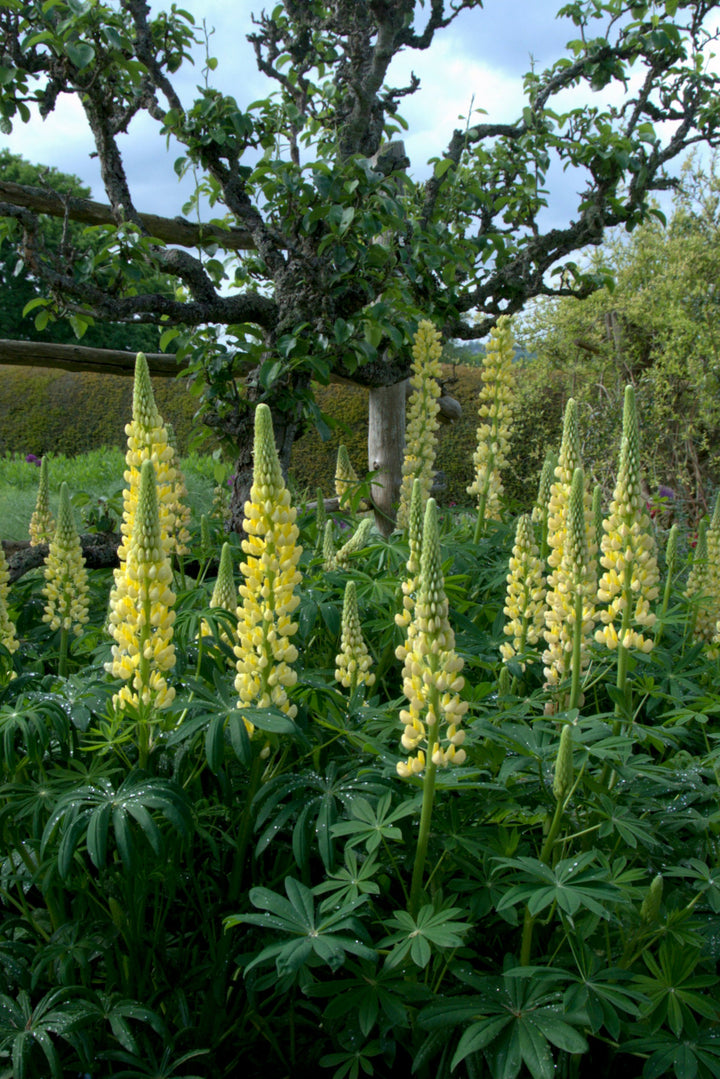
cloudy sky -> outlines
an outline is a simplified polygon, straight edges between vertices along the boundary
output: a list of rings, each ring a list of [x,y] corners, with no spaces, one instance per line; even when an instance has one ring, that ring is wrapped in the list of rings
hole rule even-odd
[[[486,109],[491,119],[513,120],[522,106],[522,77],[533,62],[541,69],[560,56],[575,27],[567,20],[554,17],[560,0],[485,0],[484,9],[463,13],[451,27],[437,35],[431,50],[407,52],[397,58],[391,72],[394,85],[405,85],[412,70],[421,78],[421,89],[404,103],[403,114],[410,124],[405,140],[415,177],[428,175],[427,160],[441,153],[455,127],[464,125],[470,107]],[[272,86],[256,69],[252,48],[245,38],[251,28],[251,13],[262,9],[262,0],[206,0],[192,12],[211,29],[210,53],[218,59],[218,67],[212,75],[213,84],[235,97],[241,108],[268,93]],[[86,121],[80,107],[69,96],[45,122],[35,118],[27,125],[18,123],[4,144],[33,163],[51,165],[76,175],[92,188],[93,196],[104,202],[101,182]],[[145,117],[135,120],[124,143],[125,161],[138,209],[173,216],[179,212],[189,187],[181,189],[171,166],[179,148],[166,151],[156,123]],[[199,48],[195,65],[174,77],[185,103],[189,103],[202,76],[203,52]],[[182,5],[193,11],[193,0],[187,0]],[[162,6],[152,0],[153,9]]]
[[[404,101],[402,113],[410,125],[404,139],[416,179],[429,175],[428,159],[441,154],[455,127],[463,127],[471,107],[487,110],[489,120],[513,120],[522,108],[522,77],[533,64],[542,70],[563,54],[566,42],[578,33],[570,20],[555,17],[561,0],[485,0],[484,8],[462,13],[450,27],[438,34],[431,48],[422,52],[407,51],[395,59],[390,81],[399,87],[406,84],[412,71],[422,80],[419,92]],[[213,85],[234,96],[241,109],[271,91],[273,85],[256,71],[253,51],[245,36],[252,29],[251,13],[262,9],[263,0],[203,0],[202,5],[186,0],[180,5],[193,11],[210,32],[210,54],[218,59],[218,68],[211,74]],[[4,143],[33,163],[52,165],[78,176],[92,189],[94,198],[105,200],[87,124],[79,105],[67,96],[46,121],[35,118],[27,125],[19,123]],[[147,117],[137,117],[123,141],[126,167],[138,210],[176,216],[193,187],[188,179],[181,187],[171,165],[181,151],[174,145],[167,152],[157,124]],[[546,225],[565,221],[579,181],[557,170],[550,175],[551,203]],[[188,65],[173,78],[184,102],[189,104],[202,77],[204,50],[197,49],[195,67]],[[150,0],[154,10],[164,6],[161,0]],[[571,103],[585,103],[587,94]]]

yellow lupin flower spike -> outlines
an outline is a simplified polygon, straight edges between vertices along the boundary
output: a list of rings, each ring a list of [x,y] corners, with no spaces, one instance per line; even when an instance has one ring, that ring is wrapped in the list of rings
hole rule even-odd
[[[706,531],[706,561],[705,570],[702,576],[702,584],[696,602],[696,610],[694,626],[694,638],[699,641],[711,642],[716,638],[718,622],[720,618],[720,493],[718,493],[712,517]]]
[[[561,548],[556,546],[555,551],[561,550],[562,557],[553,574],[553,592],[548,591],[544,634],[547,645],[544,654],[546,686],[555,687],[572,675],[572,683],[569,708],[578,704],[580,678],[588,662],[587,641],[594,625],[595,613],[596,576],[590,558],[587,539],[585,486],[583,470],[576,467],[570,489],[567,511],[567,527]]]
[[[397,522],[398,529],[405,529],[408,523],[413,484],[416,478],[420,480],[425,498],[429,496],[433,480],[436,454],[440,389],[442,344],[440,334],[431,321],[425,319],[419,323],[412,350],[413,358],[411,384],[413,388],[406,431],[406,447],[402,470],[402,477]]]
[[[500,650],[503,660],[506,664],[516,656],[523,656],[527,649],[537,644],[544,626],[545,590],[542,566],[530,516],[524,515],[519,518],[516,528],[515,542],[510,559],[504,613],[508,619],[503,632],[513,640],[501,643]],[[521,660],[520,667],[525,670],[525,661]]]
[[[43,456],[40,466],[39,484],[36,505],[29,524],[30,546],[37,546],[45,543],[49,544],[55,533],[55,522],[50,509],[49,498],[49,483],[47,458]]]
[[[462,747],[466,732],[459,727],[469,704],[458,698],[465,682],[460,673],[464,662],[454,651],[454,634],[448,618],[448,605],[442,574],[436,504],[434,499],[429,498],[425,510],[419,588],[412,621],[408,627],[407,642],[396,649],[396,656],[403,661],[403,690],[408,702],[408,708],[401,711],[400,718],[404,728],[401,743],[410,754],[407,760],[396,764],[398,775],[404,778],[422,773],[431,764],[433,768],[462,763],[466,755]]]
[[[340,653],[336,656],[335,678],[345,688],[350,689],[352,694],[360,683],[370,687],[375,683],[375,675],[371,672],[372,658],[369,653],[363,637],[358,610],[356,584],[350,579],[346,584],[343,604]]]
[[[144,767],[149,749],[149,721],[153,710],[168,708],[174,698],[176,690],[168,685],[164,676],[175,664],[175,649],[172,643],[175,595],[170,587],[172,568],[163,544],[154,466],[152,460],[145,460],[141,465],[139,494],[126,563],[112,595],[109,622],[110,631],[115,640],[112,650],[113,659],[105,668],[114,676],[126,682],[112,700],[119,710],[126,704],[137,708],[146,723],[141,731],[140,764]]]
[[[570,672],[570,654],[563,658],[564,648],[571,649],[569,627],[564,623],[568,609],[576,601],[568,593],[568,574],[575,574],[573,549],[568,551],[570,520],[570,495],[573,479],[578,469],[582,470],[580,434],[576,401],[571,398],[566,405],[562,439],[554,481],[551,485],[547,520],[548,566],[546,602],[546,626],[544,634],[548,647],[543,657],[545,661],[546,686],[555,686]],[[583,524],[586,564],[582,573],[582,591],[587,600],[587,632],[592,631],[594,620],[594,603],[597,586],[596,543],[591,497],[583,485],[582,496],[582,522],[577,505],[574,525],[577,530]],[[575,538],[575,548],[580,541],[579,533]]]
[[[482,366],[483,384],[479,394],[478,414],[481,421],[477,429],[477,447],[473,459],[476,476],[466,492],[477,499],[478,513],[474,539],[478,543],[486,521],[501,519],[501,498],[504,490],[500,473],[506,465],[510,442],[514,388],[514,339],[509,316],[501,316],[491,333]]]
[[[171,555],[174,545],[175,517],[174,507],[176,499],[175,489],[176,475],[173,463],[174,451],[168,440],[168,432],[156,406],[146,358],[143,353],[138,353],[136,359],[132,414],[132,421],[124,427],[128,442],[126,460],[123,520],[121,524],[122,541],[118,549],[120,567],[116,574],[120,574],[127,558],[133,531],[133,523],[138,502],[141,470],[144,460],[151,460],[156,472],[157,499],[162,541],[166,554]]]
[[[249,537],[241,544],[247,559],[239,565],[245,582],[239,588],[241,602],[238,611],[237,673],[235,687],[239,697],[239,706],[276,707],[293,719],[298,709],[288,700],[287,689],[295,684],[297,675],[290,665],[296,660],[298,652],[290,640],[299,627],[290,617],[300,601],[294,590],[301,579],[297,566],[302,549],[297,543],[296,511],[284,482],[275,444],[270,409],[262,402],[255,411],[254,470],[250,499],[245,505],[244,528]],[[246,720],[247,731],[252,735],[253,725]]]
[[[658,596],[659,574],[655,543],[640,486],[639,436],[633,387],[627,386],[625,393],[621,454],[617,480],[607,519],[603,521],[602,553],[600,561],[604,571],[599,582],[598,601],[606,606],[600,610],[599,616],[604,625],[595,634],[596,640],[610,648],[637,649],[647,654],[653,647],[653,638],[645,633],[653,628],[656,617],[649,606]]]
[[[16,628],[9,616],[7,605],[9,593],[9,570],[2,545],[0,542],[0,642],[11,654],[15,652],[19,646],[16,634]]]
[[[403,612],[395,614],[395,621],[398,626],[405,627],[410,623],[414,608],[419,576],[422,544],[422,537],[425,497],[421,480],[417,477],[413,484],[408,525],[408,535],[409,555],[406,565],[408,576],[402,583],[403,603]]]
[[[46,600],[43,621],[49,623],[50,629],[71,631],[76,635],[80,635],[82,625],[88,621],[88,577],[81,545],[73,517],[67,483],[62,482],[57,525],[54,537],[50,542],[44,572],[46,584],[41,591]]]

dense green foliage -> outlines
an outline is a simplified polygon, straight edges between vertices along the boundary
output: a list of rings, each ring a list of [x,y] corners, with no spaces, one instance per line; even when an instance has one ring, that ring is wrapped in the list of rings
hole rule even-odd
[[[0,318],[1,336],[8,339],[35,340],[69,343],[82,336],[84,345],[134,351],[156,351],[160,334],[154,326],[133,326],[113,324],[104,320],[90,323],[72,316],[68,321],[52,317],[49,308],[49,294],[27,270],[13,245],[5,238],[0,236]],[[49,187],[61,194],[88,197],[91,193],[77,178],[50,167],[34,165],[2,148],[0,152],[0,180],[17,184]],[[49,251],[71,260],[86,261],[90,253],[98,247],[97,231],[70,224],[65,226],[58,220],[48,219],[43,224],[43,241]]]
[[[302,544],[295,721],[271,709],[238,711],[233,657],[222,637],[234,618],[208,606],[220,534],[216,523],[210,548],[194,544],[201,565],[197,581],[177,576],[175,702],[155,719],[155,747],[143,771],[138,767],[135,716],[115,714],[109,700],[117,685],[104,671],[111,647],[104,630],[110,574],[92,573],[91,619],[71,647],[68,679],[56,676],[58,637],[42,622],[41,577],[29,575],[12,585],[8,605],[22,641],[19,651],[0,658],[6,672],[0,687],[0,903],[0,1048],[13,1079],[90,1073],[94,1078],[234,1076],[248,1065],[267,1078],[404,1074],[575,1079],[716,1076],[720,929],[717,660],[687,636],[688,606],[682,595],[686,566],[676,567],[659,641],[651,654],[631,658],[625,693],[617,695],[613,655],[594,645],[581,708],[548,717],[539,663],[501,673],[502,605],[511,529],[496,525],[475,545],[472,515],[447,514],[440,520],[443,568],[458,652],[465,662],[466,763],[438,774],[426,875],[417,911],[407,910],[421,802],[420,780],[398,780],[401,690],[396,614],[408,548],[404,537],[372,538],[344,570],[322,571],[314,515],[300,515]],[[375,685],[349,699],[333,680],[345,583],[355,580],[363,633],[374,660]],[[332,525],[338,543],[353,520],[340,517]],[[256,728],[251,741],[242,718],[247,713]],[[562,766],[557,761],[562,729],[566,734]],[[213,632],[198,638],[202,616]],[[232,536],[234,566],[242,556]]]
[[[671,487],[695,520],[710,508],[720,480],[720,307],[717,292],[720,215],[719,182],[714,161],[704,170],[697,161],[688,162],[667,229],[657,222],[644,225],[629,236],[617,234],[596,254],[614,273],[615,285],[586,299],[537,303],[516,330],[533,359],[525,365],[520,387],[521,440],[527,452],[541,462],[567,396],[580,400],[586,437],[584,451],[596,479],[609,489],[619,440],[619,405],[627,380],[637,387],[643,438],[643,461],[650,493],[660,486]]]

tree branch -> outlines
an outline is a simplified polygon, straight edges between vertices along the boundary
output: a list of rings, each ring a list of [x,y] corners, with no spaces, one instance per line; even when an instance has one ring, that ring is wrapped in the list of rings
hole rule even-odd
[[[112,225],[116,223],[110,207],[95,201],[67,195],[60,195],[53,191],[31,186],[22,185],[0,180],[0,198],[11,205],[26,208],[38,213],[71,220],[90,225]],[[210,224],[195,224],[179,217],[171,219],[152,214],[140,213],[139,218],[149,235],[170,244],[191,248],[211,244],[217,244],[228,250],[251,250],[255,246],[250,233],[242,229],[226,229]],[[0,202],[0,216],[3,216],[3,206]]]

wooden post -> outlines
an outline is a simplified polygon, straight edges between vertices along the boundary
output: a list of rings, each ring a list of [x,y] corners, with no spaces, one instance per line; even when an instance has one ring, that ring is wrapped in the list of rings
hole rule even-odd
[[[383,535],[389,535],[394,527],[402,477],[402,467],[405,444],[405,421],[406,381],[389,386],[369,389],[368,440],[368,462],[370,471],[378,473],[373,480],[371,491],[376,510],[376,525]]]

